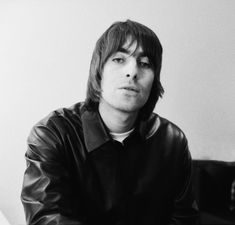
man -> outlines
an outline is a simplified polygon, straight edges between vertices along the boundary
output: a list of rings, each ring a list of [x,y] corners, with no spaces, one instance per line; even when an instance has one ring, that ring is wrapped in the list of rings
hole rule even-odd
[[[57,110],[42,120],[33,128],[28,140],[28,149],[26,153],[27,167],[25,173],[23,187],[21,196],[25,211],[27,223],[31,225],[41,224],[45,225],[60,224],[89,225],[96,224],[119,225],[194,224],[197,218],[197,208],[191,191],[191,159],[185,135],[176,125],[152,112],[158,99],[164,93],[160,80],[160,73],[162,57],[162,47],[155,33],[145,26],[133,21],[128,21],[115,23],[98,39],[92,58],[89,76],[86,101],[75,105],[70,108]]]

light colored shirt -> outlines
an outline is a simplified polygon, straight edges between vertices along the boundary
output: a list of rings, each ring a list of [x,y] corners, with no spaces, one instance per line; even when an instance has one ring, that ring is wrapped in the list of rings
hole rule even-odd
[[[126,138],[133,132],[134,128],[126,132],[122,133],[118,133],[110,132],[111,137],[115,140],[120,142],[123,143],[123,140]]]

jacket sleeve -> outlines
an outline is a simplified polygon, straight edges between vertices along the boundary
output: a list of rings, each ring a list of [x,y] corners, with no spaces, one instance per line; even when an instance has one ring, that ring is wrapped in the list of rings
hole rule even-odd
[[[75,215],[71,201],[73,197],[70,190],[71,186],[70,184],[69,173],[63,159],[63,144],[55,125],[48,126],[44,124],[37,124],[32,130],[28,139],[28,148],[26,154],[25,153],[27,166],[25,171],[21,196],[21,200],[24,207],[27,224],[34,225],[57,225],[61,224],[72,225],[83,225],[85,224],[82,219]]]
[[[198,224],[199,218],[199,212],[197,204],[194,198],[194,195],[192,189],[192,162],[190,153],[188,149],[187,140],[185,149],[184,147],[183,156],[179,159],[178,164],[179,165],[177,178],[179,182],[179,183],[176,195],[175,195],[173,212],[169,225],[189,225],[187,224],[193,225]]]

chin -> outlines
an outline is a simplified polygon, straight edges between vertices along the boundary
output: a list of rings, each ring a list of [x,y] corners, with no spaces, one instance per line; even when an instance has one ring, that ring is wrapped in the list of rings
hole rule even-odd
[[[124,104],[116,104],[115,108],[120,110],[121,111],[132,113],[140,110],[141,107],[142,109],[142,105],[139,104],[135,104],[128,103]]]

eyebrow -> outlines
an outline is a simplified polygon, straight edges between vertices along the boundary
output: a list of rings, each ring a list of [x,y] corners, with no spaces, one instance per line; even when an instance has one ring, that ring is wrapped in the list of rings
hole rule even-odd
[[[118,49],[116,53],[121,52],[122,53],[129,54],[130,56],[131,52],[129,49],[127,49],[122,47]],[[138,57],[148,57],[145,52],[142,51],[138,53]],[[133,55],[135,55],[135,50],[134,53]]]

